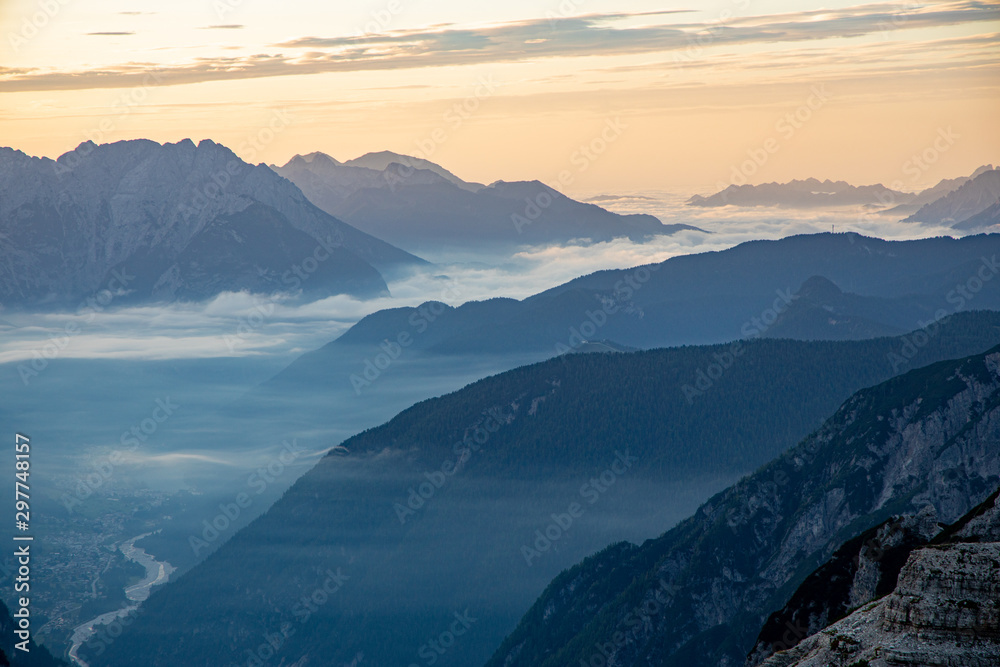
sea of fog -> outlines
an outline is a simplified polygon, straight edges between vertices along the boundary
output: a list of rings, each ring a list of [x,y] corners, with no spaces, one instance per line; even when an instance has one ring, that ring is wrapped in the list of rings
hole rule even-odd
[[[489,249],[473,252],[423,253],[424,258],[436,264],[432,269],[389,281],[391,296],[363,301],[341,295],[305,304],[286,297],[226,293],[204,303],[118,308],[113,303],[97,316],[68,313],[20,314],[0,311],[0,364],[29,361],[41,354],[61,358],[156,360],[267,357],[278,366],[339,336],[364,316],[385,308],[412,306],[434,299],[456,306],[469,301],[498,297],[523,298],[594,271],[630,267],[688,254],[724,250],[746,241],[834,231],[851,232],[892,240],[906,240],[955,234],[950,228],[903,222],[856,207],[835,209],[707,208],[685,206],[690,192],[645,191],[612,195],[596,193],[583,198],[620,213],[650,213],[667,224],[687,224],[706,231],[689,230],[639,243],[626,239],[594,244],[583,242],[555,246],[522,248],[519,252],[490,255]]]
[[[523,298],[593,271],[636,266],[686,254],[724,250],[746,241],[837,230],[899,240],[945,235],[949,230],[902,223],[857,209],[815,210],[691,208],[684,204],[690,193],[660,191],[588,195],[595,203],[621,213],[651,213],[667,224],[686,224],[699,228],[637,244],[629,240],[524,248],[514,253],[421,253],[435,265],[429,270],[389,280],[391,296],[363,302],[343,295],[304,304],[293,297],[228,293],[203,303],[118,307],[112,301],[102,313],[26,313],[0,310],[0,429],[13,441],[15,431],[32,438],[31,488],[37,545],[50,547],[42,574],[61,586],[87,589],[75,597],[55,588],[37,602],[55,651],[70,647],[72,633],[108,612],[104,606],[76,619],[74,615],[117,545],[150,533],[141,545],[158,560],[185,571],[210,551],[194,551],[189,542],[242,493],[254,500],[210,545],[214,549],[267,508],[323,455],[354,434],[383,423],[416,402],[457,390],[480,378],[542,359],[540,355],[401,359],[361,395],[352,391],[349,372],[363,370],[362,354],[340,347],[325,386],[278,389],[267,381],[306,352],[322,347],[372,312],[437,300],[453,305],[495,297]],[[562,569],[611,542],[624,539],[638,542],[663,532],[733,480],[712,477],[646,490],[639,479],[625,486],[578,530],[577,538],[535,570],[536,580],[521,591],[529,601]],[[551,485],[533,489],[532,503],[539,508],[560,507],[570,490]],[[13,480],[0,481],[0,492],[13,496]],[[12,572],[10,558],[0,560],[0,575]]]
[[[377,310],[439,300],[454,305],[498,296],[522,298],[596,270],[631,267],[685,254],[724,250],[745,241],[831,231],[848,231],[898,240],[944,235],[946,229],[902,222],[855,207],[831,211],[764,208],[697,208],[684,205],[690,192],[648,191],[625,193],[593,193],[586,198],[619,213],[651,213],[667,224],[684,223],[705,231],[686,231],[640,244],[624,239],[598,244],[576,243],[540,248],[525,248],[512,255],[425,255],[434,268],[390,282],[391,296],[368,301],[339,296],[303,304],[289,297],[229,293],[201,303],[116,308],[113,302],[99,315],[65,312],[38,314],[0,312],[0,419],[5,433],[26,432],[41,443],[36,464],[50,471],[38,479],[57,496],[117,451],[114,479],[168,489],[215,490],[243,484],[249,472],[273,459],[287,440],[298,438],[305,450],[278,487],[289,484],[325,451],[357,432],[378,425],[418,400],[453,391],[481,377],[536,360],[532,358],[463,359],[410,367],[359,397],[318,393],[296,396],[285,409],[261,411],[249,406],[245,397],[303,353],[335,339],[363,317]],[[164,420],[161,403],[178,406]]]

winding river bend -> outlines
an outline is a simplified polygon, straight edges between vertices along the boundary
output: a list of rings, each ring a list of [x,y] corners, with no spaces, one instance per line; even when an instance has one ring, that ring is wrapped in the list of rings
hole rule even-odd
[[[80,647],[94,635],[97,627],[109,624],[132,613],[149,597],[152,587],[167,582],[175,569],[169,562],[156,560],[134,544],[152,533],[146,533],[129,539],[120,544],[119,549],[126,558],[145,567],[145,575],[142,580],[124,589],[125,596],[132,603],[117,610],[102,614],[74,628],[72,636],[72,644],[68,654],[74,665],[81,667],[90,667],[88,663],[78,654]]]

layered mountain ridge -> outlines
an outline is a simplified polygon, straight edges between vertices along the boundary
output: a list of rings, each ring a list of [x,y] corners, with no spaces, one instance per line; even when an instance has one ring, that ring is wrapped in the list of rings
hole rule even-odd
[[[1000,169],[987,169],[942,198],[925,205],[904,221],[911,222],[920,222],[950,225],[959,230],[972,230],[984,228],[992,224],[988,213],[982,218],[978,218],[985,211],[997,205],[1000,200]]]
[[[198,632],[188,637],[185,655],[198,654],[198,664],[210,665],[243,653],[256,638],[291,620],[297,597],[310,593],[323,569],[341,567],[351,580],[281,649],[286,661],[350,662],[362,653],[370,665],[408,664],[421,644],[458,609],[478,618],[476,630],[437,661],[442,665],[482,664],[553,575],[627,527],[631,534],[653,535],[652,525],[669,526],[693,509],[693,502],[726,485],[718,478],[702,487],[677,486],[750,469],[800,440],[853,391],[894,375],[888,355],[904,346],[903,338],[853,342],[752,341],[705,396],[689,401],[683,388],[730,351],[726,346],[567,356],[484,379],[450,395],[416,404],[385,425],[350,438],[303,477],[270,510],[178,581],[152,594],[136,624],[95,665],[123,665],[140,655],[154,655],[149,665],[172,664],[181,658],[180,647],[154,639],[163,620],[185,613]],[[996,345],[996,313],[966,313],[950,318],[920,352],[919,364]],[[562,538],[547,546],[538,536],[574,503],[585,509]],[[605,493],[588,484],[587,479],[616,480]],[[734,548],[753,539],[742,534],[722,540]],[[274,545],[281,545],[281,568],[273,568]],[[583,483],[597,496],[594,503],[580,496]],[[754,619],[753,637],[764,618]]]
[[[611,664],[741,665],[768,610],[781,606],[815,566],[824,561],[840,543],[892,516],[924,508],[941,522],[954,522],[989,495],[1000,483],[1000,347],[988,353],[919,369],[855,394],[814,434],[775,461],[709,501],[695,515],[661,537],[639,546],[619,545],[605,550],[557,577],[490,661],[489,666],[569,665],[601,654]],[[646,605],[656,609],[635,625],[630,620]]]
[[[394,341],[402,334],[411,335],[407,357],[422,353],[437,355],[528,353],[550,356],[580,349],[589,341],[610,340],[627,347],[646,348],[730,341],[737,338],[778,337],[806,340],[846,340],[900,334],[964,309],[1000,309],[1000,279],[988,281],[1000,271],[993,258],[1000,256],[1000,235],[890,242],[854,234],[819,234],[745,243],[725,251],[675,257],[654,265],[589,274],[522,300],[497,298],[453,307],[438,302],[380,311],[364,318],[335,341],[305,356],[283,375],[329,368],[331,380],[345,382],[348,376],[337,378],[333,371],[343,358],[376,354],[385,340]],[[965,286],[972,279],[982,280],[974,296]]]

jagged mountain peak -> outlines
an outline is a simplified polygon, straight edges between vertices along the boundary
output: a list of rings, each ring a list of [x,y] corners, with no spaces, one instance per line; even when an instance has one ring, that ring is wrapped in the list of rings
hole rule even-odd
[[[386,286],[375,265],[384,269],[421,260],[353,228],[312,205],[295,185],[265,166],[248,164],[226,146],[207,139],[196,144],[188,139],[173,144],[134,140],[98,145],[88,141],[55,160],[31,159],[13,152],[0,153],[0,229],[12,243],[3,249],[3,261],[15,270],[0,283],[0,299],[9,304],[69,303],[100,290],[113,270],[140,267],[142,274],[126,291],[131,299],[209,298],[220,290],[283,291],[281,274],[295,265],[295,257],[320,242],[339,248],[336,272],[332,263],[323,266],[324,279],[312,281],[309,286],[366,295],[385,292]],[[232,241],[242,235],[223,233],[221,227],[266,235],[276,249],[272,259],[244,254],[258,245],[248,238],[240,248]],[[194,262],[193,251],[199,258],[184,278],[184,262]]]
[[[785,183],[771,182],[759,184],[732,184],[709,196],[696,195],[687,200],[689,205],[706,207],[731,205],[744,206],[774,206],[807,208],[821,206],[871,206],[878,205],[887,199],[895,202],[909,203],[915,195],[892,190],[881,184],[854,186],[844,181],[820,180],[812,177],[802,180],[792,180]]]

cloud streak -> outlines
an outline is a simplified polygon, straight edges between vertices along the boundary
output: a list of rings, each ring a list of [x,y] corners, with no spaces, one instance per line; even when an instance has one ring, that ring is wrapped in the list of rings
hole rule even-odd
[[[834,10],[816,10],[766,16],[737,17],[715,22],[662,23],[636,27],[625,23],[640,16],[660,16],[677,12],[658,12],[654,14],[607,14],[532,20],[468,28],[449,25],[365,35],[328,37],[308,36],[271,45],[272,52],[239,57],[200,58],[185,64],[167,66],[149,62],[131,62],[108,68],[74,71],[0,71],[0,91],[55,90],[135,86],[152,68],[166,85],[336,72],[348,72],[509,63],[561,57],[616,56],[687,50],[699,44],[715,47],[802,42],[863,36],[897,30],[934,28],[1000,20],[1000,10],[995,3],[961,1],[903,11],[899,4],[879,3]]]

